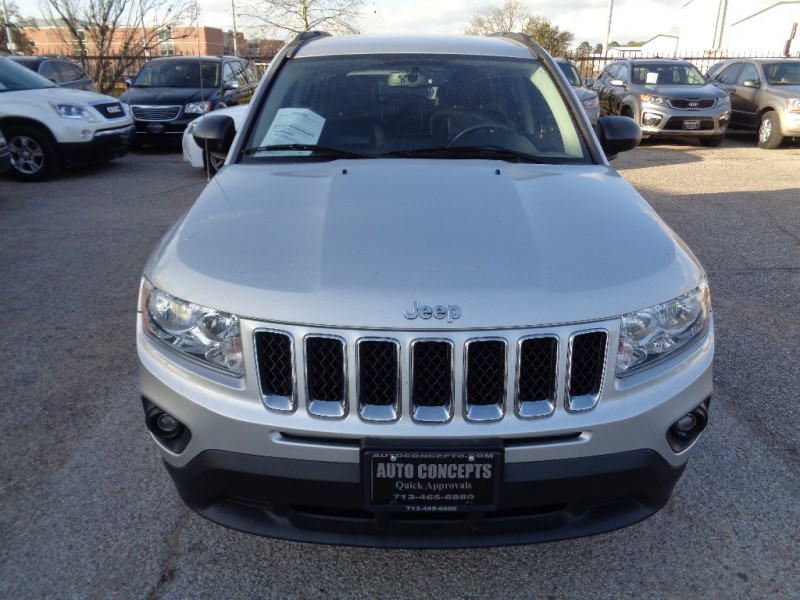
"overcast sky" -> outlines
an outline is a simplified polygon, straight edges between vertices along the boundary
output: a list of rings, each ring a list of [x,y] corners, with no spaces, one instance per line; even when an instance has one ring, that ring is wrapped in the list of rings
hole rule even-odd
[[[463,33],[474,15],[490,6],[503,4],[501,0],[365,0],[363,19],[360,28],[363,33]],[[624,44],[630,41],[646,41],[660,33],[670,33],[675,25],[679,8],[687,0],[614,0],[613,15],[611,27],[611,40]],[[546,18],[561,29],[572,32],[575,36],[574,45],[586,41],[593,45],[605,42],[610,0],[529,0],[532,13]],[[199,0],[201,8],[200,24],[228,29],[232,27],[231,0]],[[14,0],[23,16],[41,16],[36,0]],[[244,23],[237,22],[241,30]]]

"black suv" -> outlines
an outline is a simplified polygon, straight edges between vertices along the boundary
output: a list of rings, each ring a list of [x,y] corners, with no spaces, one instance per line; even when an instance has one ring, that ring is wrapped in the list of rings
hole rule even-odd
[[[80,64],[68,58],[48,56],[8,56],[8,58],[26,67],[51,81],[61,87],[91,91],[96,91],[95,84]]]
[[[257,84],[255,73],[247,61],[236,57],[162,57],[151,60],[141,69],[120,100],[128,105],[136,126],[134,145],[151,144],[169,142],[180,143],[182,134],[189,122],[202,114],[221,108],[249,102]]]

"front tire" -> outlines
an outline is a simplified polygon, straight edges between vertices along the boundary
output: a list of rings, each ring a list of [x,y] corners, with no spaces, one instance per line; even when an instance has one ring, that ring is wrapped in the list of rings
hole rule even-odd
[[[724,136],[720,135],[719,136],[703,137],[699,139],[700,144],[705,147],[719,147],[723,140]]]
[[[12,166],[15,176],[19,179],[26,182],[37,182],[46,180],[55,176],[61,167],[54,145],[49,135],[42,128],[32,125],[17,125],[7,128],[6,133],[7,141],[11,157]]]
[[[775,149],[779,147],[783,139],[781,133],[779,120],[777,115],[774,111],[770,111],[763,114],[758,132],[758,147],[764,149]]]

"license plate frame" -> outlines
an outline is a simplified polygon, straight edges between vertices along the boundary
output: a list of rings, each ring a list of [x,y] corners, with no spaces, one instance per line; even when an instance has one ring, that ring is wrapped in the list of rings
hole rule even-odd
[[[407,450],[365,449],[362,454],[362,468],[366,509],[374,511],[436,513],[469,512],[483,512],[497,510],[499,503],[499,490],[502,477],[503,453],[498,449],[454,450]]]
[[[684,130],[700,130],[700,119],[684,119],[682,126]]]

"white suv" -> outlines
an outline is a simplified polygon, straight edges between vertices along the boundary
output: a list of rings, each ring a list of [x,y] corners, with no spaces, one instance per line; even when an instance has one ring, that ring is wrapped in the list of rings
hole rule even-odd
[[[166,235],[147,263],[140,291],[137,340],[145,421],[183,500],[201,515],[229,527],[262,535],[325,543],[425,548],[527,543],[593,534],[632,524],[656,512],[667,502],[707,421],[712,388],[713,328],[707,280],[696,258],[645,202],[609,165],[606,157],[638,145],[639,126],[625,117],[602,117],[594,132],[570,85],[549,55],[520,35],[480,37],[333,37],[309,32],[290,43],[272,63],[237,134],[230,116],[210,114],[193,128],[197,144],[229,158],[190,210]]]
[[[133,131],[133,121],[122,104],[114,98],[87,91],[60,88],[50,81],[6,58],[0,58],[0,126],[7,140],[11,156],[12,172],[22,181],[41,181],[55,176],[62,167],[82,165],[107,161],[127,154]]]

